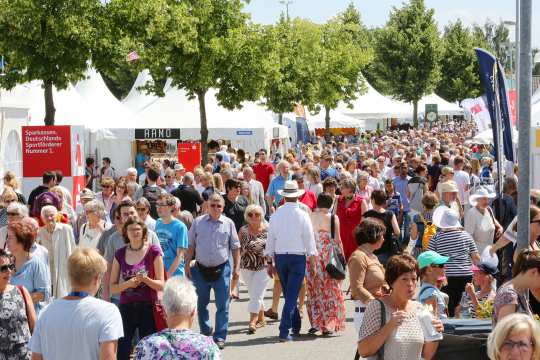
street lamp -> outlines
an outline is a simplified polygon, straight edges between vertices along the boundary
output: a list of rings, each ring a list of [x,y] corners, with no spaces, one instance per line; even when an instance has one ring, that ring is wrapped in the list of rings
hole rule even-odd
[[[290,5],[294,2],[291,0],[279,0],[279,3],[285,6],[286,10],[286,15],[288,21],[289,19],[289,5]]]

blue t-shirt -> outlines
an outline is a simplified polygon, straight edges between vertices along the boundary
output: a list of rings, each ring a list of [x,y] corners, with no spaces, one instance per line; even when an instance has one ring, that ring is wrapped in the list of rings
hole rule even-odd
[[[324,181],[326,178],[331,177],[337,178],[338,177],[337,170],[334,168],[330,167],[326,169],[321,169],[320,172],[321,181]]]
[[[401,201],[401,196],[399,192],[395,192],[392,196],[388,198],[387,203],[387,210],[389,210],[393,212],[396,216],[396,219],[399,215],[400,211],[402,202]]]
[[[169,270],[177,254],[177,249],[188,249],[188,231],[186,226],[178,219],[172,219],[171,223],[165,224],[161,219],[157,219],[155,227],[155,231],[159,239],[163,254],[163,262],[164,260],[165,271]],[[179,275],[184,276],[184,262],[182,262],[174,272],[173,276]]]
[[[447,318],[447,307],[444,295],[440,290],[431,284],[423,282],[420,289],[418,299],[419,303],[425,304],[426,300],[434,296],[435,296],[437,304],[437,312],[440,319]]]
[[[403,178],[402,179],[399,175],[393,179],[393,183],[395,190],[395,192],[400,194],[401,196],[401,201],[403,205],[403,211],[406,212],[410,210],[409,204],[409,200],[407,196],[408,183],[409,177]]]
[[[11,284],[16,286],[20,285],[25,287],[30,294],[37,292],[44,294],[44,300],[48,300],[50,293],[49,289],[51,288],[49,273],[47,266],[38,256],[33,256],[28,260],[22,266],[11,278]],[[39,314],[44,305],[44,302],[34,302],[36,314]]]
[[[139,176],[143,174],[144,172],[144,162],[148,160],[148,157],[143,153],[138,153],[136,156],[135,161],[137,172]]]
[[[273,178],[270,183],[268,188],[267,195],[273,197],[274,199],[274,205],[277,206],[280,202],[282,197],[279,195],[278,190],[282,190],[284,187],[286,180],[291,180],[290,179],[292,175],[289,174],[287,179],[286,179],[281,175],[279,175]]]

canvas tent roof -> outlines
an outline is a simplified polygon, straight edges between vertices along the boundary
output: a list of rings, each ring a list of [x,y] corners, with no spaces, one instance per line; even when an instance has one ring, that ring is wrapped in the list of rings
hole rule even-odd
[[[145,108],[157,100],[158,98],[156,95],[150,94],[143,90],[139,89],[141,87],[154,81],[148,70],[142,70],[138,75],[130,91],[126,97],[122,100],[122,104],[132,111],[135,114],[141,110]]]
[[[343,114],[333,109],[330,113],[330,128],[356,128],[365,129],[365,121]],[[316,115],[306,114],[306,118],[309,129],[326,128],[325,115],[325,111],[321,111]]]
[[[426,104],[438,104],[438,115],[463,115],[463,109],[459,105],[451,103],[443,99],[436,94],[432,93],[432,94],[424,96],[418,103],[418,113],[424,113]]]
[[[540,126],[540,101],[535,104],[532,105],[531,114],[531,124],[534,126]]]
[[[91,128],[124,128],[133,127],[129,121],[134,114],[116,98],[107,87],[100,74],[94,68],[90,67],[85,74],[87,78],[77,83],[75,88],[85,102],[92,110],[92,121],[85,125]]]
[[[538,87],[536,91],[532,96],[532,104],[535,104],[540,103],[540,87]]]
[[[366,93],[360,96],[354,101],[352,103],[352,109],[342,103],[338,108],[341,113],[352,116],[357,119],[381,119],[395,117],[411,116],[412,112],[412,106],[386,97],[381,94],[368,83],[366,81],[367,89],[368,89]]]

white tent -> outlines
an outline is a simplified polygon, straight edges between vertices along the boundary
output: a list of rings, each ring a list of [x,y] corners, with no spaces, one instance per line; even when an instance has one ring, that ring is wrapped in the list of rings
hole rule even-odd
[[[149,83],[154,82],[148,70],[144,70],[138,74],[138,75],[133,86],[127,96],[122,100],[122,104],[126,106],[129,109],[135,114],[148,106],[158,99],[157,95],[149,94],[145,91],[139,88]]]
[[[340,112],[333,109],[330,113],[330,128],[352,128],[365,129],[365,120],[355,119],[354,117],[343,114]],[[318,114],[313,115],[308,113],[306,115],[306,119],[308,126],[311,130],[316,129],[323,129],[326,127],[325,116],[325,111],[321,110]]]
[[[482,132],[481,132],[475,136],[469,141],[470,143],[485,144],[493,144],[493,129],[489,129]],[[514,129],[512,129],[512,140],[514,144],[517,144],[518,138],[518,131]]]
[[[540,126],[540,101],[535,104],[532,105],[531,114],[531,122],[532,126]]]
[[[92,110],[92,122],[83,125],[93,129],[114,128],[128,128],[133,127],[129,121],[134,114],[116,98],[110,91],[104,82],[100,74],[93,68],[89,68],[86,73],[86,79],[79,82],[75,85],[75,88],[85,102]]]
[[[8,170],[13,171],[19,179],[22,175],[22,161],[21,132],[21,126],[28,124],[30,103],[27,94],[27,90],[23,85],[19,85],[8,92],[0,88],[0,174]],[[3,182],[0,186],[0,192],[3,188]]]
[[[450,116],[455,115],[463,115],[463,109],[459,105],[451,103],[443,99],[436,94],[432,93],[432,94],[424,96],[418,103],[418,113],[422,115],[425,111],[425,104],[437,104],[438,108],[438,115],[446,115]]]
[[[532,104],[536,104],[540,103],[540,87],[538,87],[534,94],[532,96]]]

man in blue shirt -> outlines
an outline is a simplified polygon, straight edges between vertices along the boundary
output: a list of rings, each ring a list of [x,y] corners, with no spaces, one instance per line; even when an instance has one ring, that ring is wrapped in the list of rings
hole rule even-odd
[[[286,160],[282,160],[278,163],[277,167],[279,174],[272,179],[269,185],[268,190],[266,196],[270,211],[271,215],[275,211],[282,198],[278,191],[283,189],[286,181],[291,179],[291,175],[289,172],[289,164]]]
[[[409,214],[410,210],[409,192],[408,185],[409,178],[408,173],[408,167],[406,162],[401,162],[398,168],[397,166],[394,170],[397,174],[399,170],[399,175],[393,179],[393,183],[395,190],[399,193],[401,198],[401,202],[403,206],[403,210],[402,229],[400,237],[400,243],[402,247],[406,247],[409,241],[410,229],[410,218]]]
[[[321,181],[323,181],[328,177],[333,177],[337,179],[337,172],[335,168],[331,167],[332,159],[333,158],[329,155],[325,155],[327,156],[323,156],[320,160],[320,167]]]
[[[169,194],[161,194],[157,203],[157,209],[159,218],[156,222],[155,231],[159,239],[163,254],[164,267],[168,277],[184,275],[184,263],[185,253],[188,247],[188,234],[187,227],[179,220],[172,216],[173,209],[176,201],[173,195]]]

